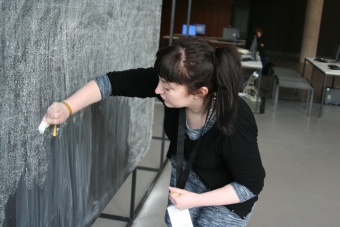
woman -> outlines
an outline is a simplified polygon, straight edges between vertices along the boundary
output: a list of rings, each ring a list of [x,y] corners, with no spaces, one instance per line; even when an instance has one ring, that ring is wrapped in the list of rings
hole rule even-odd
[[[183,38],[172,46],[159,50],[156,55],[156,60],[153,68],[129,70],[120,72],[110,72],[105,75],[97,77],[61,103],[53,103],[46,113],[45,120],[50,124],[59,124],[65,122],[70,114],[111,95],[116,96],[141,97],[158,97],[165,107],[164,129],[170,141],[167,157],[171,159],[172,168],[170,181],[169,206],[173,205],[180,210],[189,209],[191,220],[194,226],[246,226],[251,214],[258,195],[263,187],[265,172],[262,165],[257,143],[257,127],[251,110],[243,100],[238,98],[239,84],[241,73],[241,66],[240,55],[234,47],[216,48],[206,41],[196,38]],[[165,220],[168,226],[172,226],[170,217],[166,211]]]

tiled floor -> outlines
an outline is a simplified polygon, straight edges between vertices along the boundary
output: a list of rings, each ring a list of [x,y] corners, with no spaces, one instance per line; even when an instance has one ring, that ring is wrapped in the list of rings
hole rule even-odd
[[[318,115],[320,103],[314,101],[311,116],[306,116],[305,102],[279,98],[277,112],[273,112],[273,100],[267,98],[265,114],[255,114],[259,131],[258,141],[263,163],[267,173],[265,185],[248,226],[253,227],[319,227],[324,226],[331,227],[339,226],[340,218],[338,210],[340,205],[339,191],[340,181],[340,106],[325,105],[323,115],[320,119]],[[163,218],[167,200],[167,189],[170,173],[168,164],[132,225],[134,227],[160,227],[165,226]],[[129,216],[130,193],[131,177],[125,183],[104,211],[106,213],[125,216]],[[137,170],[137,186],[136,203],[138,203],[152,181],[156,173]],[[160,161],[160,140],[153,140],[150,151],[139,165],[157,168]],[[160,136],[161,132],[163,116],[163,107],[159,104],[155,104],[155,120],[153,128],[153,136]],[[126,222],[115,221],[102,218],[98,218],[93,227],[115,227],[126,226]],[[301,64],[286,58],[279,58],[275,60],[275,65],[302,69]]]

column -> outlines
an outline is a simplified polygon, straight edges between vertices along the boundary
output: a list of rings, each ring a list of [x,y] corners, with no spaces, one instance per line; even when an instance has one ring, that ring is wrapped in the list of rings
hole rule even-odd
[[[304,62],[305,57],[313,57],[316,55],[319,35],[321,21],[322,15],[323,4],[324,0],[307,0],[307,4],[305,20],[303,37],[301,50],[300,55],[300,62]]]

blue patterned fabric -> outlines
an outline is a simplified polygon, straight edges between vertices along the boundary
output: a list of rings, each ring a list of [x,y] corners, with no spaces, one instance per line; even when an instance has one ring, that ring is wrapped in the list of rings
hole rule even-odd
[[[187,117],[186,120],[186,133],[191,140],[197,140],[200,136],[203,130],[204,126],[198,129],[192,129],[188,126]],[[206,132],[213,126],[216,121],[216,117],[215,115],[212,119],[207,122],[207,124],[205,132]]]
[[[101,93],[102,99],[104,99],[108,97],[112,94],[112,89],[111,84],[107,75],[105,73],[104,75],[98,76],[97,77],[93,79],[97,84],[99,88]]]
[[[247,215],[245,219],[241,219],[238,215],[234,213],[224,206],[208,206],[204,207],[196,207],[189,209],[190,216],[194,227],[245,227],[250,219],[252,212]],[[199,178],[194,171],[191,170],[186,184],[185,189],[186,190],[197,193],[203,193],[209,191],[207,187],[201,182]],[[171,159],[171,171],[170,186],[176,187],[176,157],[174,154]],[[165,220],[166,224],[170,227],[172,227],[170,218],[166,209]],[[173,204],[168,198],[168,206]],[[186,163],[184,159],[184,168]]]

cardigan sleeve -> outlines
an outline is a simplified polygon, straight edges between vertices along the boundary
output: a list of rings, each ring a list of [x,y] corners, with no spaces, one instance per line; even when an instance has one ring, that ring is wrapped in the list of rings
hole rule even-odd
[[[104,75],[98,76],[92,80],[96,82],[99,88],[101,95],[102,99],[104,99],[112,95],[112,89],[110,81],[107,75],[105,73]]]
[[[157,73],[153,68],[139,68],[137,69],[132,69],[123,71],[115,72],[111,72],[107,73],[111,86],[112,94],[110,95],[115,96],[137,97],[141,98],[152,97],[156,97],[155,90],[158,84],[159,80]]]
[[[235,124],[236,132],[229,137],[229,144],[230,150],[224,154],[225,159],[233,177],[235,181],[249,189],[253,194],[258,195],[261,191],[264,185],[265,171],[263,167],[257,142],[257,126],[252,112],[246,103],[241,100],[236,121]]]
[[[236,193],[240,201],[240,202],[244,202],[254,197],[255,196],[248,188],[243,185],[239,184],[239,183],[235,181],[229,184],[232,186]]]

